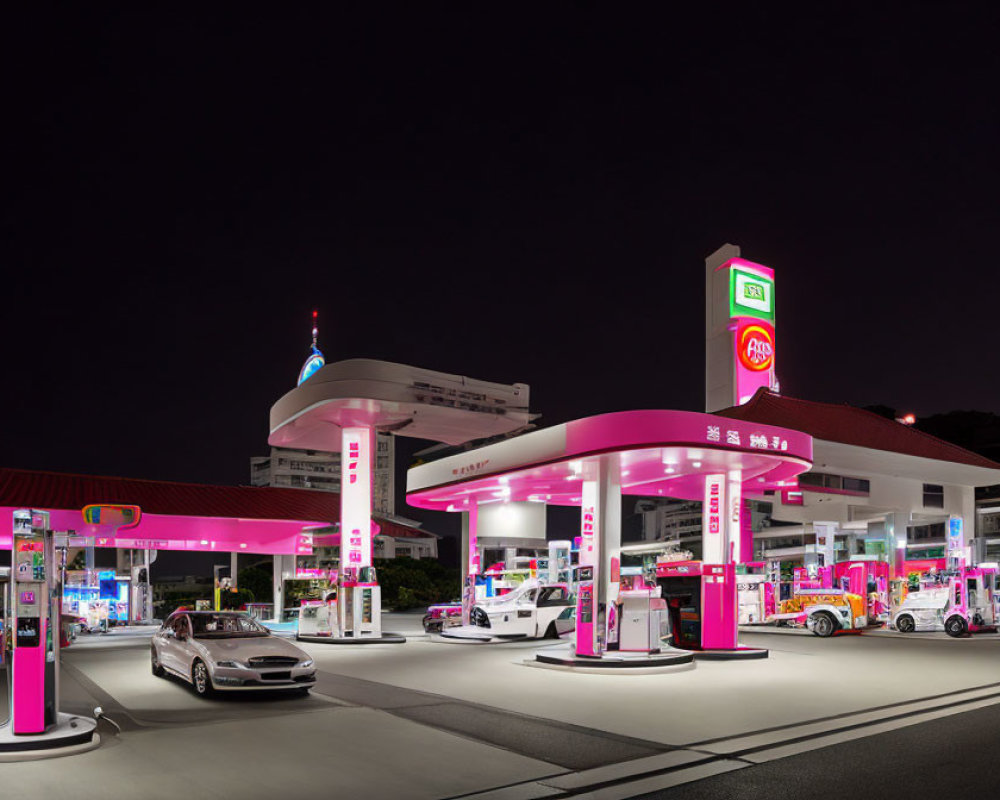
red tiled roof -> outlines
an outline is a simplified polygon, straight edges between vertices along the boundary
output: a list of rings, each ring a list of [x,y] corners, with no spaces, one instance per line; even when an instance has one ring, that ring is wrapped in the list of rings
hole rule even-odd
[[[1000,464],[961,447],[871,412],[844,404],[823,403],[798,399],[776,394],[766,389],[761,389],[745,404],[714,412],[721,416],[789,428],[803,432],[821,440],[992,469],[1000,469]]]
[[[138,505],[144,513],[163,515],[289,520],[335,523],[339,521],[340,494],[313,490],[275,487],[235,487],[0,468],[0,506],[33,507],[43,509],[80,509],[89,504],[104,503]],[[428,532],[379,518],[378,522],[384,534],[394,537],[420,537],[433,535]]]

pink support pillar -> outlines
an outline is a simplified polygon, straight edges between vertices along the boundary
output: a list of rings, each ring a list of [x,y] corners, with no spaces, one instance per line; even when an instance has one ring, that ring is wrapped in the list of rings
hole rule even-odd
[[[341,472],[341,569],[356,569],[372,565],[371,509],[372,493],[372,461],[374,450],[374,429],[370,427],[347,427],[342,429]]]
[[[703,510],[702,624],[702,648],[707,649],[737,649],[738,615],[735,563],[750,559],[749,554],[742,555],[741,526],[742,496],[741,471],[733,469],[726,474],[706,474]]]
[[[468,625],[471,621],[471,611],[475,601],[475,587],[476,577],[480,574],[481,568],[478,547],[478,515],[479,503],[474,500],[470,502],[468,510],[463,515],[463,574],[462,611],[462,625]]]
[[[599,657],[601,653],[601,642],[599,637],[598,582],[602,579],[600,567],[601,507],[600,475],[587,475],[581,484],[581,540],[579,552],[579,562],[581,566],[589,567],[588,580],[581,580],[579,587],[576,630],[576,654],[580,656]],[[599,471],[597,465],[587,464],[588,471]]]

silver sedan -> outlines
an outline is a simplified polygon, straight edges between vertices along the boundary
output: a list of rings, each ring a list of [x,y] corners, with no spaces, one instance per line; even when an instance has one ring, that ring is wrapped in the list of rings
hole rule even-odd
[[[290,641],[276,637],[247,615],[235,612],[203,612],[177,611],[169,617],[151,640],[151,672],[158,677],[172,674],[190,683],[198,695],[205,696],[216,690],[291,690],[306,694],[316,681],[314,662],[306,652]]]

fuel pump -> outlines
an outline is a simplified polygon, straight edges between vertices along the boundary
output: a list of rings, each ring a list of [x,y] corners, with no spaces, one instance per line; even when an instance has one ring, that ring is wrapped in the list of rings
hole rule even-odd
[[[0,642],[0,652],[10,657],[10,719],[0,723],[0,750],[6,754],[29,753],[35,758],[41,749],[83,745],[96,746],[100,740],[94,736],[97,720],[60,713],[58,709],[59,690],[60,614],[61,585],[54,539],[47,512],[21,508],[12,512],[12,541],[11,568],[8,574],[0,575],[0,592],[5,598],[0,604],[4,617]]]
[[[381,615],[376,610],[381,608],[380,589],[377,580],[375,568],[371,566],[348,568],[341,570],[342,578],[338,595],[338,607],[340,631],[342,637],[381,637]]]
[[[594,569],[591,565],[576,566],[577,602],[576,629],[576,656],[599,657],[600,653],[597,625],[598,621],[595,605],[596,601],[594,589]]]
[[[12,726],[15,735],[41,734],[57,721],[58,705],[59,602],[55,589],[58,585],[54,571],[54,545],[47,512],[18,510],[13,513],[12,619]]]

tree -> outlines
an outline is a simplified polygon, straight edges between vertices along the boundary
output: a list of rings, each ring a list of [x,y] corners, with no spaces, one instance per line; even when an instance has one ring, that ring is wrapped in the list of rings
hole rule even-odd
[[[237,586],[241,593],[245,592],[251,596],[250,602],[261,603],[273,602],[273,578],[272,571],[266,567],[260,565],[256,565],[239,570],[237,577]]]

